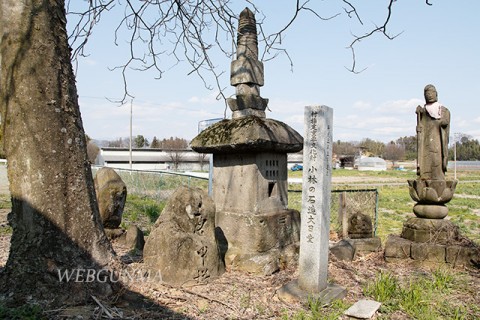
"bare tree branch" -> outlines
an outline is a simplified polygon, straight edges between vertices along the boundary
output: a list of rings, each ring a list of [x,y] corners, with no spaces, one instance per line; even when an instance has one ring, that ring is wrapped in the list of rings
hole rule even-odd
[[[89,38],[93,31],[94,26],[98,23],[103,12],[111,9],[115,0],[110,0],[106,1],[102,0],[90,0],[90,7],[87,11],[81,12],[69,11],[71,0],[66,3],[68,15],[76,16],[77,22],[72,29],[72,32],[68,36],[70,46],[74,48],[74,49],[70,57],[77,67],[78,56],[85,56],[84,51]]]
[[[392,40],[399,36],[402,32],[392,36],[393,35],[388,34],[387,29],[388,24],[390,21],[392,14],[392,8],[393,4],[397,0],[389,0],[389,4],[387,10],[387,15],[382,25],[380,26],[375,26],[375,28],[361,36],[355,36],[354,34],[354,39],[347,48],[351,49],[352,55],[352,64],[351,68],[345,68],[350,71],[357,74],[363,72],[366,68],[359,71],[356,68],[356,64],[355,45],[365,39],[370,37],[374,34],[379,32],[383,34],[387,39]],[[352,6],[355,13],[357,15],[356,9]],[[344,1],[344,2],[349,4],[348,2]]]
[[[323,17],[314,10],[307,6],[310,0],[306,0],[302,3],[298,0],[297,0],[294,14],[284,27],[278,32],[272,34],[268,36],[265,36],[262,26],[263,23],[259,23],[260,29],[261,29],[260,33],[264,35],[265,46],[265,50],[262,56],[262,60],[265,60],[265,54],[271,54],[272,50],[280,52],[286,53],[287,50],[276,47],[277,44],[280,45],[282,44],[282,40],[285,32],[297,19],[301,11],[306,11],[312,13],[321,20],[325,21],[330,20],[340,15],[340,13],[338,13],[328,17]],[[293,68],[293,61],[291,60],[289,55],[287,55],[290,62],[291,68]],[[276,56],[277,52],[273,54]]]
[[[356,8],[349,2],[345,0],[342,1],[347,4],[349,7],[349,9],[344,8],[344,10],[351,19],[352,15],[353,14],[354,14],[362,26],[363,24],[363,23],[360,17],[357,12]]]
[[[211,57],[214,50],[218,50],[227,57],[232,58],[236,48],[236,30],[238,19],[238,13],[233,11],[233,0],[88,0],[87,9],[82,12],[74,12],[68,9],[74,1],[68,0],[67,8],[68,14],[77,18],[69,36],[70,43],[73,48],[72,58],[75,62],[79,56],[85,56],[85,47],[94,28],[100,21],[101,16],[112,9],[123,10],[123,15],[118,20],[114,33],[114,45],[121,46],[127,41],[128,53],[125,63],[110,69],[120,71],[122,75],[124,94],[117,102],[121,103],[134,96],[129,92],[127,73],[132,70],[144,71],[148,70],[155,71],[155,78],[162,78],[164,72],[181,62],[188,63],[191,67],[189,74],[197,74],[206,88],[218,90],[217,99],[227,100],[224,94],[226,86],[221,84],[220,78],[225,72],[212,61]],[[321,9],[313,9],[311,0],[295,0],[293,14],[280,30],[269,35],[264,31],[265,16],[251,0],[243,0],[257,15],[257,22],[260,36],[259,41],[264,48],[261,60],[268,61],[285,54],[293,70],[293,61],[282,43],[287,31],[304,12],[311,14],[321,21],[327,21],[338,17],[341,12],[328,16],[320,14]],[[400,34],[390,35],[387,31],[392,14],[392,7],[395,0],[389,0],[386,16],[382,24],[377,25],[360,36],[355,36],[348,47],[352,55],[352,66],[345,69],[358,74],[367,68],[358,71],[355,48],[359,42],[379,32],[391,41]],[[348,17],[354,18],[363,26],[364,24],[353,0],[342,0],[344,5],[343,10]],[[215,86],[209,85],[210,81],[206,77],[207,72],[214,77]],[[432,4],[426,0],[427,6]]]

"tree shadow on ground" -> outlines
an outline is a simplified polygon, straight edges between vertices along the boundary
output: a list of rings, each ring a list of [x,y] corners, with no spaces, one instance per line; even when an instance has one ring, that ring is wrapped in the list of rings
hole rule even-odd
[[[136,284],[149,280],[145,271],[134,273],[116,256],[105,264],[98,261],[86,250],[41,212],[30,205],[27,201],[12,199],[14,210],[9,215],[9,222],[13,230],[9,256],[6,266],[0,270],[0,318],[15,318],[18,314],[18,308],[27,305],[37,305],[43,316],[49,319],[57,319],[74,318],[78,315],[94,318],[102,315],[112,319],[120,319],[124,317],[139,319],[190,319],[189,317],[178,313],[139,293],[132,291],[128,285],[128,280]]]

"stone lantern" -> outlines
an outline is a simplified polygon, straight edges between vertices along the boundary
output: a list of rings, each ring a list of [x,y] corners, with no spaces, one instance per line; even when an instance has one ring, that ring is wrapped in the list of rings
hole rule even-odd
[[[236,98],[231,98],[227,101],[232,113],[232,119],[226,119],[209,127],[192,140],[191,147],[197,152],[213,154],[213,197],[216,207],[216,222],[218,234],[224,239],[225,259],[227,265],[231,265],[243,270],[256,273],[269,274],[279,269],[281,262],[293,258],[299,239],[300,218],[298,211],[288,209],[287,153],[297,152],[303,149],[303,139],[300,134],[283,122],[266,118],[265,110],[269,101],[260,96],[260,88],[264,83],[263,63],[258,60],[258,49],[256,25],[254,14],[247,8],[240,13],[236,58],[231,65],[231,84],[236,90]]]

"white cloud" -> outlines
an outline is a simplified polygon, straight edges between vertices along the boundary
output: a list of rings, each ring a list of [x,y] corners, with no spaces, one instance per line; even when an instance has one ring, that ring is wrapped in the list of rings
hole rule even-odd
[[[269,113],[272,118],[278,117],[278,114],[301,114],[303,118],[304,110],[305,106],[314,105],[306,101],[300,100],[286,100],[278,99],[272,98],[274,99],[269,99],[268,108],[273,112]]]
[[[223,99],[219,93],[214,91],[211,91],[208,95],[204,96],[193,96],[188,99],[187,102],[191,104],[208,106],[213,105],[220,104],[224,104]]]
[[[376,111],[381,113],[398,114],[415,114],[416,107],[419,105],[423,105],[424,103],[423,101],[417,98],[414,98],[406,100],[397,100],[387,101],[381,104],[380,107],[376,108]]]
[[[353,109],[356,110],[368,110],[372,108],[372,107],[371,103],[363,101],[358,101],[353,104]]]
[[[294,124],[292,123],[299,124],[304,124],[304,115],[302,114],[297,114],[290,116],[286,117],[283,121],[288,124]]]
[[[141,134],[150,139],[155,135],[159,138],[175,136],[191,139],[197,134],[198,121],[206,119],[223,117],[223,104],[218,102],[218,106],[206,107],[196,107],[189,104],[188,101],[174,101],[162,103],[155,103],[133,100],[133,125],[132,127],[133,135]],[[126,137],[129,135],[130,117],[130,103],[121,106],[98,99],[83,98],[80,103],[83,122],[86,132],[92,137],[98,139],[113,139],[119,137]]]

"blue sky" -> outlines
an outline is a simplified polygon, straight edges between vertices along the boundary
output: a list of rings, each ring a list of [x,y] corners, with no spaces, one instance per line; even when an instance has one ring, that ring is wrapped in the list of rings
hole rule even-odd
[[[394,3],[389,31],[392,35],[401,33],[395,40],[388,40],[379,33],[362,41],[356,48],[358,69],[367,68],[363,73],[354,74],[346,70],[352,63],[350,51],[346,48],[352,40],[352,33],[359,35],[384,21],[388,1],[384,0],[350,1],[355,3],[364,23],[363,27],[354,19],[349,19],[342,9],[346,5],[341,1],[311,1],[313,7],[322,15],[328,16],[338,12],[343,14],[329,21],[321,21],[304,11],[287,32],[282,44],[293,61],[293,72],[285,55],[265,63],[265,86],[260,89],[262,97],[270,99],[268,117],[284,121],[303,134],[303,106],[323,104],[333,108],[334,115],[333,140],[356,141],[368,138],[386,142],[415,134],[415,107],[423,103],[423,87],[430,82],[437,87],[440,102],[449,108],[452,114],[451,133],[466,133],[480,140],[480,114],[476,94],[480,92],[480,62],[479,23],[480,1],[470,0],[459,1],[431,0],[432,7],[419,0],[399,0]],[[215,99],[219,92],[207,90],[197,75],[186,76],[190,71],[189,65],[181,64],[171,68],[172,61],[164,59],[167,72],[157,81],[153,72],[128,71],[129,90],[133,95],[133,135],[141,134],[151,140],[154,135],[160,138],[176,136],[190,140],[196,135],[198,121],[223,116],[225,104]],[[130,101],[122,107],[105,99],[119,99],[123,93],[121,72],[109,70],[125,61],[127,53],[124,39],[120,39],[120,46],[114,44],[113,31],[123,12],[113,9],[105,15],[95,29],[86,49],[89,56],[78,61],[77,82],[81,112],[86,133],[96,139],[111,139],[129,136]],[[280,30],[290,20],[295,0],[255,1],[265,15],[264,26],[271,31]],[[218,70],[228,71],[220,79],[227,96],[234,94],[234,88],[229,86],[229,59],[213,52]],[[244,1],[234,1],[239,13],[246,5]],[[212,77],[206,79],[214,85]]]

